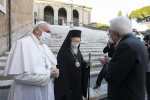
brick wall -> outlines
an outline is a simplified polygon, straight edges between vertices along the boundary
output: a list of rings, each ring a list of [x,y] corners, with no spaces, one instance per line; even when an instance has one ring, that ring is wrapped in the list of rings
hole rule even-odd
[[[12,30],[12,35],[11,33],[12,40],[12,44],[17,40],[23,37],[27,31],[31,28],[32,28],[33,24],[33,0],[11,0],[11,13],[12,23],[11,21],[12,28],[11,26]],[[9,25],[9,21],[8,23],[9,15],[9,8],[8,1],[10,0],[6,0],[6,14],[4,14],[4,13],[0,11],[0,56],[4,54],[4,52],[8,51],[9,41],[9,27],[8,29]]]

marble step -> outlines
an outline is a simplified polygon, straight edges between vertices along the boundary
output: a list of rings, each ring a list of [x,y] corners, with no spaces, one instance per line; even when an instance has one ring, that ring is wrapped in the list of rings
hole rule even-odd
[[[104,57],[102,56],[97,56],[95,57],[91,56],[91,60],[94,61],[99,61],[101,57],[102,58]],[[85,57],[83,58],[85,61],[89,60],[89,57]]]
[[[95,67],[97,68],[91,67],[90,70],[90,76],[97,76],[100,72],[103,67]]]
[[[103,67],[96,67],[98,68],[92,67],[90,69],[90,76],[93,76],[98,75],[102,68]],[[0,76],[3,76],[3,71],[5,70],[0,70]]]
[[[96,54],[91,54],[92,59],[94,57],[99,57],[100,58],[104,56],[105,54],[96,53],[98,54],[94,53]],[[6,61],[8,56],[3,56],[5,57],[0,57],[0,61]],[[84,53],[82,54],[83,58],[85,58],[89,57],[89,53]],[[56,58],[57,56],[57,54],[53,54],[55,55]]]
[[[90,56],[102,56],[106,55],[106,54],[98,52],[94,52],[90,54],[92,55]],[[89,56],[89,53],[85,52],[85,54],[83,51],[82,56]]]
[[[103,51],[103,48],[94,48],[88,49],[84,48],[86,49],[82,48],[84,49],[80,49],[80,51],[95,51],[100,52],[98,51]]]
[[[10,86],[13,82],[15,80],[0,80],[0,87],[5,86]]]
[[[107,97],[107,84],[102,84],[101,86],[96,89],[93,89],[91,86],[90,89],[90,96],[89,94],[90,100],[97,100]],[[0,87],[5,86],[10,86],[13,82],[13,80],[4,80],[2,81],[1,79],[0,83]],[[83,100],[89,100],[87,98],[83,98]]]
[[[101,84],[101,86],[96,89],[94,89],[91,87],[89,88],[90,90],[89,94],[91,95],[89,95],[90,99],[91,100],[97,100],[102,99],[106,97],[107,97],[107,84]],[[0,87],[6,86],[10,86],[13,82],[15,80],[1,80],[0,83]],[[83,97],[83,100],[88,100],[88,99]]]
[[[97,53],[103,53],[103,49],[87,49],[85,50],[80,50],[82,54],[83,53],[92,53],[90,54]],[[59,50],[50,50],[55,54],[57,54]],[[8,54],[9,56],[9,52],[5,52],[6,57]]]
[[[81,49],[83,47],[105,47],[107,45],[105,44],[96,44],[98,45],[94,44],[80,44]],[[61,45],[49,45],[49,47],[61,47]]]
[[[83,47],[79,49],[82,50],[94,50],[92,49],[102,50],[105,48],[103,47]],[[59,50],[61,48],[59,47],[50,47],[51,50]]]
[[[91,68],[97,68],[102,67],[102,64],[99,62],[100,63],[96,63],[92,62],[92,64]]]
[[[81,51],[80,49],[81,53],[92,53],[90,54],[97,53],[101,53],[102,54],[103,53],[103,49],[81,49]],[[55,54],[56,54],[60,51],[58,50],[52,50],[54,49],[50,50]]]
[[[90,89],[90,97],[89,95],[90,99],[91,100],[97,100],[102,99],[106,97],[107,97],[107,84],[102,84],[99,88],[95,89],[94,90],[91,86]],[[83,100],[89,100],[87,98],[83,98]]]
[[[103,66],[99,63],[101,62],[92,62],[92,66],[90,66],[94,68],[97,67],[101,67]],[[6,63],[7,62],[0,62],[0,68],[4,68],[4,67]]]
[[[3,76],[3,71],[5,70],[0,70],[0,76]]]
[[[0,56],[0,61],[6,61],[7,60],[7,56],[2,56],[1,58]]]
[[[95,53],[91,53],[91,57],[102,57],[108,54],[98,53],[100,52],[97,53],[93,52]],[[89,57],[89,53],[82,53],[83,58],[88,57]],[[53,54],[55,55],[56,58],[57,56],[57,54]]]
[[[9,55],[9,52],[5,52],[5,55]]]
[[[5,62],[0,62],[0,68],[4,68],[5,64]]]

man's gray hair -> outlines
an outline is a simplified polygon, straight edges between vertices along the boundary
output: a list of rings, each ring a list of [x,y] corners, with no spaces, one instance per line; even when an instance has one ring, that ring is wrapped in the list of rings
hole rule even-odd
[[[117,31],[120,36],[123,37],[124,36],[132,33],[132,23],[130,19],[124,16],[119,16],[109,21],[110,25],[110,30]]]

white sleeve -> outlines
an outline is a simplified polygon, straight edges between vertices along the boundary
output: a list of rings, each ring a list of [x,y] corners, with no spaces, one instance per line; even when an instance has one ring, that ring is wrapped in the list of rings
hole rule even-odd
[[[52,68],[56,68],[56,66],[52,61],[51,64]]]
[[[15,75],[14,77],[15,81],[17,81],[21,83],[27,84],[28,85],[32,85],[41,86],[48,85],[48,83],[50,79],[50,70],[47,70],[47,74],[25,74]]]

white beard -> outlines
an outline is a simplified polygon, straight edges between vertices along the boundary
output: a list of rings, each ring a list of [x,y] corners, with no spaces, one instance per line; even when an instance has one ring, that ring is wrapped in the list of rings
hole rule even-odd
[[[77,48],[73,49],[75,48],[72,48],[73,53],[76,54],[78,53],[78,49]]]

